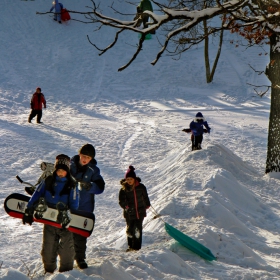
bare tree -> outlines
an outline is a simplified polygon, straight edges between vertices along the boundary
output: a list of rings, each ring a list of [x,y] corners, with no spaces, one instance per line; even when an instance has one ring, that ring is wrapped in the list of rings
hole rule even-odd
[[[223,42],[223,38],[224,32],[223,27],[217,34],[212,32],[212,35],[208,35],[211,25],[209,25],[207,19],[204,19],[201,24],[195,26],[187,32],[182,32],[178,35],[179,39],[171,39],[176,47],[177,49],[174,55],[181,55],[188,46],[189,38],[196,37],[204,37],[204,58],[205,64],[206,78],[207,84],[213,81],[214,76],[221,52]],[[182,9],[188,7],[189,10],[200,10],[215,6],[217,4],[215,0],[169,0],[169,9],[175,10]],[[216,41],[218,37],[218,43],[216,55],[213,61],[212,68],[211,67],[209,52],[210,46],[210,40]],[[186,20],[177,20],[172,22],[168,28],[164,28],[164,32],[168,33],[177,28],[186,24]],[[220,20],[222,26],[224,24],[225,16],[221,16]],[[212,41],[212,47],[214,44]]]
[[[266,166],[265,172],[280,172],[280,139],[280,27],[280,5],[278,0],[233,0],[223,3],[217,0],[215,6],[208,7],[198,10],[182,5],[182,7],[177,9],[166,6],[155,1],[152,1],[157,8],[153,10],[160,11],[161,15],[148,11],[143,12],[149,16],[151,21],[148,27],[140,30],[137,26],[138,24],[137,20],[124,21],[119,19],[107,16],[100,12],[94,0],[91,0],[92,4],[90,8],[90,12],[85,13],[87,21],[99,25],[97,31],[102,32],[102,26],[106,25],[116,29],[116,35],[111,44],[106,47],[101,49],[91,42],[100,52],[101,55],[115,46],[118,41],[119,34],[126,30],[145,35],[153,31],[171,24],[180,22],[180,24],[175,24],[172,29],[166,34],[164,42],[161,45],[155,58],[150,64],[155,65],[164,53],[169,52],[168,48],[169,44],[181,34],[193,34],[189,31],[208,21],[207,32],[193,36],[188,36],[185,41],[185,47],[182,49],[175,48],[174,54],[180,50],[181,53],[200,43],[211,35],[224,30],[231,30],[231,32],[236,32],[247,40],[249,45],[270,43],[270,61],[265,72],[271,83],[271,106],[269,122],[268,140]],[[142,36],[130,60],[123,66],[117,70],[121,71],[128,67],[135,59],[143,48],[145,36]],[[220,27],[209,25],[210,20],[224,15],[226,19]]]

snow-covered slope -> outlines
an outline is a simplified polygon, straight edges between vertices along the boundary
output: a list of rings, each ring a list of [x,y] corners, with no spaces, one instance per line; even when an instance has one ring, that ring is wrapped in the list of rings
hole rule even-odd
[[[128,61],[137,43],[137,34],[124,33],[114,49],[101,56],[87,41],[87,34],[98,47],[106,47],[114,37],[114,30],[106,29],[93,33],[95,26],[74,21],[60,25],[48,15],[36,15],[36,11],[45,12],[51,8],[51,0],[20,1],[0,0],[0,33],[2,45],[0,51],[0,105],[1,109],[0,122],[0,178],[2,185],[0,200],[2,206],[6,196],[13,192],[24,193],[24,187],[14,178],[17,174],[30,183],[35,183],[41,174],[39,166],[42,160],[52,162],[59,152],[74,156],[83,143],[91,143],[96,147],[98,165],[106,182],[105,192],[96,197],[96,226],[92,235],[88,240],[87,259],[90,267],[83,271],[76,268],[66,273],[43,276],[40,252],[42,237],[42,225],[23,226],[20,220],[12,219],[0,208],[0,265],[0,279],[107,279],[278,279],[280,209],[279,204],[279,180],[264,176],[270,97],[258,98],[248,83],[262,85],[268,83],[265,77],[257,75],[252,69],[263,70],[268,60],[260,48],[239,49],[225,41],[213,84],[206,84],[203,57],[203,45],[186,52],[178,62],[164,56],[155,67],[150,65],[159,47],[156,37],[146,42],[143,51],[133,64],[123,72],[117,72],[118,68]],[[125,223],[118,202],[119,183],[130,163],[136,167],[136,173],[147,187],[153,207],[144,222],[143,248],[138,253],[126,253]],[[163,228],[165,221],[208,247],[218,259],[210,263],[192,253],[169,237]],[[190,152],[190,135],[182,132],[199,110],[204,114],[212,128],[211,134],[204,136],[203,151]],[[43,125],[27,124],[31,95],[37,86],[41,87],[47,101],[47,109],[43,111]],[[63,3],[69,10],[85,11],[92,2],[88,0],[68,0]],[[114,7],[133,15],[135,7],[122,0],[114,2]],[[103,1],[103,11],[113,16],[109,1]],[[84,19],[77,15],[71,15],[75,19]],[[161,40],[161,30],[157,34]],[[216,52],[213,46],[212,55]]]

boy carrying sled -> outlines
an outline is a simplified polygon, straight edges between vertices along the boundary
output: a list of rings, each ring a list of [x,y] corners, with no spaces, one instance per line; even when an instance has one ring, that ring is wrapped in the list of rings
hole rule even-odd
[[[69,209],[73,210],[78,208],[79,199],[78,190],[76,182],[70,174],[70,159],[67,155],[61,154],[56,157],[55,166],[54,164],[55,171],[38,185],[27,205],[23,219],[23,224],[27,224],[32,225],[33,221],[33,214],[36,218],[40,218],[40,213],[38,212],[39,204],[42,208],[42,198],[45,203],[45,207],[50,206],[55,207],[59,204],[65,206],[65,211]],[[43,233],[43,241],[41,254],[45,272],[53,273],[57,267],[57,256],[60,255],[60,263],[59,272],[69,271],[73,269],[74,255],[75,253],[72,233],[66,229],[67,226],[70,222],[70,217],[64,215],[60,222],[63,228],[57,228],[50,225],[44,224]]]

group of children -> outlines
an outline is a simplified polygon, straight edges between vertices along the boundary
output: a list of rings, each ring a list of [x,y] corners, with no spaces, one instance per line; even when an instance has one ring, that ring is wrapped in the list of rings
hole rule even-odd
[[[23,219],[23,224],[27,224],[31,225],[33,222],[33,217],[37,215],[36,210],[36,206],[42,197],[48,206],[56,207],[58,203],[64,205],[66,210],[72,210],[76,209],[90,212],[94,212],[95,196],[104,192],[105,183],[101,175],[95,159],[95,148],[90,144],[85,144],[79,150],[79,154],[70,159],[67,155],[61,154],[56,157],[54,168],[54,172],[46,178],[42,180],[37,187],[27,205]],[[77,234],[73,234],[66,229],[71,220],[71,216],[63,220],[61,224],[63,228],[57,228],[50,225],[44,224],[43,235],[43,242],[41,254],[44,266],[45,272],[53,273],[57,267],[57,256],[60,255],[60,260],[59,273],[73,269],[73,264],[75,260],[79,268],[83,269],[88,267],[86,260],[86,248],[87,238]],[[76,183],[79,179],[79,184]]]
[[[55,160],[53,173],[41,180],[32,195],[28,203],[22,220],[24,224],[32,225],[33,221],[33,217],[37,217],[36,207],[42,197],[47,206],[56,207],[58,203],[64,205],[66,210],[80,210],[90,212],[94,212],[95,196],[104,192],[105,183],[101,175],[95,159],[95,148],[90,144],[85,144],[79,149],[79,153],[71,158],[64,154],[58,155]],[[45,273],[53,273],[57,267],[57,257],[60,256],[59,272],[65,272],[73,269],[74,259],[80,269],[84,269],[88,267],[86,260],[86,250],[87,238],[75,233],[68,231],[67,227],[71,220],[71,216],[61,222],[61,229],[44,223],[43,230],[43,241],[41,253]],[[142,227],[144,218],[146,215],[146,209],[150,208],[150,203],[146,187],[141,183],[141,179],[135,175],[134,166],[130,166],[121,182],[121,188],[119,194],[119,204],[123,209],[124,215],[127,225],[127,237],[128,247],[127,251],[140,250],[142,243]]]
[[[46,178],[42,179],[33,194],[28,204],[23,217],[23,224],[27,224],[31,225],[33,222],[33,216],[36,216],[35,206],[42,197],[46,201],[47,205],[55,207],[59,203],[63,203],[69,211],[76,209],[90,212],[94,212],[94,196],[103,193],[105,187],[105,183],[101,175],[95,159],[95,148],[90,144],[85,144],[80,148],[79,153],[70,159],[67,155],[61,154],[56,157],[54,167],[54,172]],[[78,234],[74,234],[67,230],[67,226],[70,222],[71,218],[64,220],[62,224],[62,228],[57,228],[50,225],[44,225],[43,234],[43,241],[41,254],[45,272],[53,273],[57,267],[57,257],[60,256],[60,261],[59,272],[69,271],[73,269],[73,264],[75,260],[79,268],[84,269],[88,267],[86,260],[86,250],[87,238]],[[141,249],[142,243],[142,237],[143,221],[146,216],[146,211],[150,206],[150,202],[146,187],[141,183],[141,179],[137,177],[133,166],[129,166],[124,179],[120,180],[121,187],[119,194],[119,204],[123,211],[123,215],[127,225],[126,230],[128,247],[127,251],[132,251]],[[190,123],[192,150],[200,150],[203,138],[204,126],[209,134],[210,129],[201,112],[197,112],[195,119]],[[29,124],[37,114],[37,123],[41,123],[42,111],[42,106],[46,107],[46,100],[39,86],[31,98],[31,112],[28,119]],[[153,11],[150,0],[142,0],[137,8],[137,18],[139,18],[139,24],[143,23],[145,29],[148,27],[149,16],[142,13],[147,10]],[[54,20],[61,22],[61,14],[62,4],[55,0],[49,12],[55,9]]]

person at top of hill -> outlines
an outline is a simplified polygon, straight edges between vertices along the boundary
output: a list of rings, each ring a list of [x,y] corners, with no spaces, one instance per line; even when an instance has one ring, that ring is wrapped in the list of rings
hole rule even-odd
[[[79,206],[78,210],[89,212],[93,212],[95,204],[95,195],[98,195],[104,192],[105,187],[105,183],[101,175],[95,159],[95,148],[90,144],[84,144],[79,150],[79,154],[72,157],[70,165],[70,170],[71,174],[79,183]],[[75,250],[75,259],[77,264],[79,268],[84,269],[88,267],[88,266],[85,260],[86,258],[86,250],[87,238],[77,234],[73,234]]]
[[[207,133],[210,133],[211,128],[209,127],[207,122],[201,112],[198,112],[195,117],[193,121],[191,122],[189,126],[190,128],[192,133],[191,137],[192,145],[192,150],[198,150],[202,149],[201,144],[203,140],[203,135],[204,131],[203,126],[207,129]]]
[[[153,12],[153,8],[151,3],[150,0],[141,0],[141,1],[137,7],[137,14],[143,13],[143,12],[147,10]],[[144,28],[147,28],[148,26],[149,16],[145,14],[142,14],[141,16]]]
[[[52,12],[54,8],[55,11],[53,19],[56,21],[58,21],[61,25],[61,11],[63,8],[63,4],[58,2],[58,0],[54,0],[52,4],[53,4],[50,10],[50,12]]]
[[[46,107],[46,101],[44,95],[41,91],[41,88],[37,86],[36,90],[31,99],[30,106],[31,104],[31,112],[28,119],[28,122],[31,123],[31,121],[37,114],[37,123],[43,123],[41,122],[42,114],[42,106],[43,104],[45,109]]]
[[[73,210],[78,208],[78,203],[79,203],[77,183],[70,174],[70,159],[67,155],[61,154],[56,157],[54,168],[55,168],[55,171],[39,184],[28,203],[22,220],[24,224],[32,225],[33,221],[33,215],[37,218],[41,218],[40,213],[44,207],[50,206],[55,208],[58,204],[64,206],[64,213],[65,214],[68,209]],[[62,228],[58,228],[50,225],[44,224],[43,233],[43,242],[41,254],[44,266],[45,272],[53,273],[57,267],[57,256],[60,255],[60,261],[59,272],[69,271],[73,269],[74,256],[75,250],[74,252],[73,236],[71,232],[66,229],[67,226],[70,222],[70,217],[67,216],[60,212],[57,217],[57,221],[62,225]],[[62,219],[58,218],[60,217],[65,217]]]
[[[121,186],[122,186],[119,192],[119,204],[123,210],[123,214],[126,221],[127,226],[126,230],[128,246],[127,252],[128,251],[140,250],[142,245],[142,235],[143,221],[146,216],[146,211],[150,206],[150,202],[147,191],[146,187],[141,183],[141,179],[138,177],[136,177],[135,168],[132,166],[130,166],[125,175],[125,178],[120,181]]]

